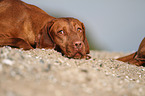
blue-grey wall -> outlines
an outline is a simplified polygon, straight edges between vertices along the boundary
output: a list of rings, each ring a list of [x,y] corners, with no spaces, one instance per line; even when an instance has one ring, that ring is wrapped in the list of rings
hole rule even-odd
[[[141,41],[145,36],[145,0],[22,0],[24,1],[31,4],[35,5],[46,11],[49,14],[53,16],[68,17],[73,17],[77,18],[85,24],[87,30],[87,34],[88,38],[90,38],[94,46],[96,47],[98,46],[104,48],[104,50],[113,51],[118,51],[129,52],[137,50],[139,45]]]

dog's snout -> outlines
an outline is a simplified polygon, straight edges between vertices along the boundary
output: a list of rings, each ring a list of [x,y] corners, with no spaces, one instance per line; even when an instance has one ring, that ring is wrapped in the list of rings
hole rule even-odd
[[[82,42],[81,41],[77,41],[75,42],[74,43],[74,47],[78,49],[82,48]]]

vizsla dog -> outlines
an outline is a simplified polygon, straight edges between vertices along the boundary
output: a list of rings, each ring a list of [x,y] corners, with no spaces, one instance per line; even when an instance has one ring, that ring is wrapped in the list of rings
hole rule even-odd
[[[20,0],[0,0],[0,46],[3,46],[8,45],[13,47],[22,48],[25,50],[37,48],[44,48],[51,49],[53,48],[66,56],[70,58],[78,58],[78,59],[82,58],[86,58],[86,59],[90,58],[89,53],[89,47],[87,39],[85,35],[85,28],[83,23],[76,19],[72,18],[56,18],[49,15],[45,12],[39,8],[33,5],[27,4]]]
[[[131,64],[137,65],[138,66],[145,65],[145,38],[144,38],[141,43],[137,52],[134,53],[127,56],[126,56],[116,59],[124,62],[127,62]]]

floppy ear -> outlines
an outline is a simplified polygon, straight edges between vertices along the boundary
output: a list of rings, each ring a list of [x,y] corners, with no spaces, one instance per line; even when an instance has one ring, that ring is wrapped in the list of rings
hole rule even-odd
[[[140,58],[144,58],[145,61],[145,38],[144,38],[141,43],[137,52],[138,57]]]
[[[84,31],[84,41],[86,54],[89,54],[90,53],[89,46],[86,36],[85,31],[85,27],[83,23],[82,22],[82,27]]]
[[[52,25],[53,25],[53,22],[50,22],[48,23],[43,27],[38,35],[36,42],[36,48],[51,48],[49,49],[54,48],[55,45],[49,33],[50,30]]]

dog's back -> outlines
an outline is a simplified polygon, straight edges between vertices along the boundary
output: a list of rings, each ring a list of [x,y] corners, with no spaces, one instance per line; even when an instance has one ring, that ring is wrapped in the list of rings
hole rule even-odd
[[[23,2],[20,0],[1,0],[0,3],[0,35],[0,39],[3,38],[20,38],[29,42],[30,42],[31,45],[34,45],[35,37],[36,37],[35,34],[38,34],[41,29],[47,22],[51,21],[54,17],[50,16],[45,12],[39,8],[33,5],[27,4]]]

